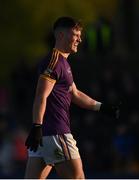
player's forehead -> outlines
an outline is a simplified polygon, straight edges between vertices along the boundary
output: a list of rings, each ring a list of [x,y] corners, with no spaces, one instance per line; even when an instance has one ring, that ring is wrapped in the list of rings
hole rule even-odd
[[[81,29],[77,28],[71,28],[70,30],[72,33],[73,34],[81,35],[82,32]]]

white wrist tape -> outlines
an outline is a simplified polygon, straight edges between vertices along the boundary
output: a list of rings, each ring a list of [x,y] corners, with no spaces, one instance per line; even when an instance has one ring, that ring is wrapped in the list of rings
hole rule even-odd
[[[102,103],[97,101],[96,102],[96,103],[93,108],[94,111],[99,111],[100,109],[100,107]]]

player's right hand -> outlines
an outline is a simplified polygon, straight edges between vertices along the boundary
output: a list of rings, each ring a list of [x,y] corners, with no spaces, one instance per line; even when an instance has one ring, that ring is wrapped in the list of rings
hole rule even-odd
[[[32,126],[31,130],[26,140],[25,145],[26,147],[27,145],[27,149],[31,149],[29,150],[36,152],[40,144],[40,146],[43,146],[42,141],[42,125],[40,124],[35,124],[35,122]]]

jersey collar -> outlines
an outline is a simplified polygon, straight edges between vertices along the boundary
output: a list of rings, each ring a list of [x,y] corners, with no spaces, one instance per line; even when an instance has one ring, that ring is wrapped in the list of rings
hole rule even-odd
[[[67,57],[65,55],[65,53],[64,53],[58,49],[56,48],[54,48],[52,49],[58,51],[67,61]]]

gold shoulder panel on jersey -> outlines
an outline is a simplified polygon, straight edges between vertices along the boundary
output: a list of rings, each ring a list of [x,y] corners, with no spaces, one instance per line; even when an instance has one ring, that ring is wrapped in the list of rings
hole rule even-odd
[[[49,64],[47,68],[51,70],[53,70],[58,60],[59,54],[60,54],[58,50],[54,49],[53,48],[52,56]]]
[[[41,73],[40,78],[46,79],[51,82],[54,83],[57,81],[49,77],[42,74]]]

